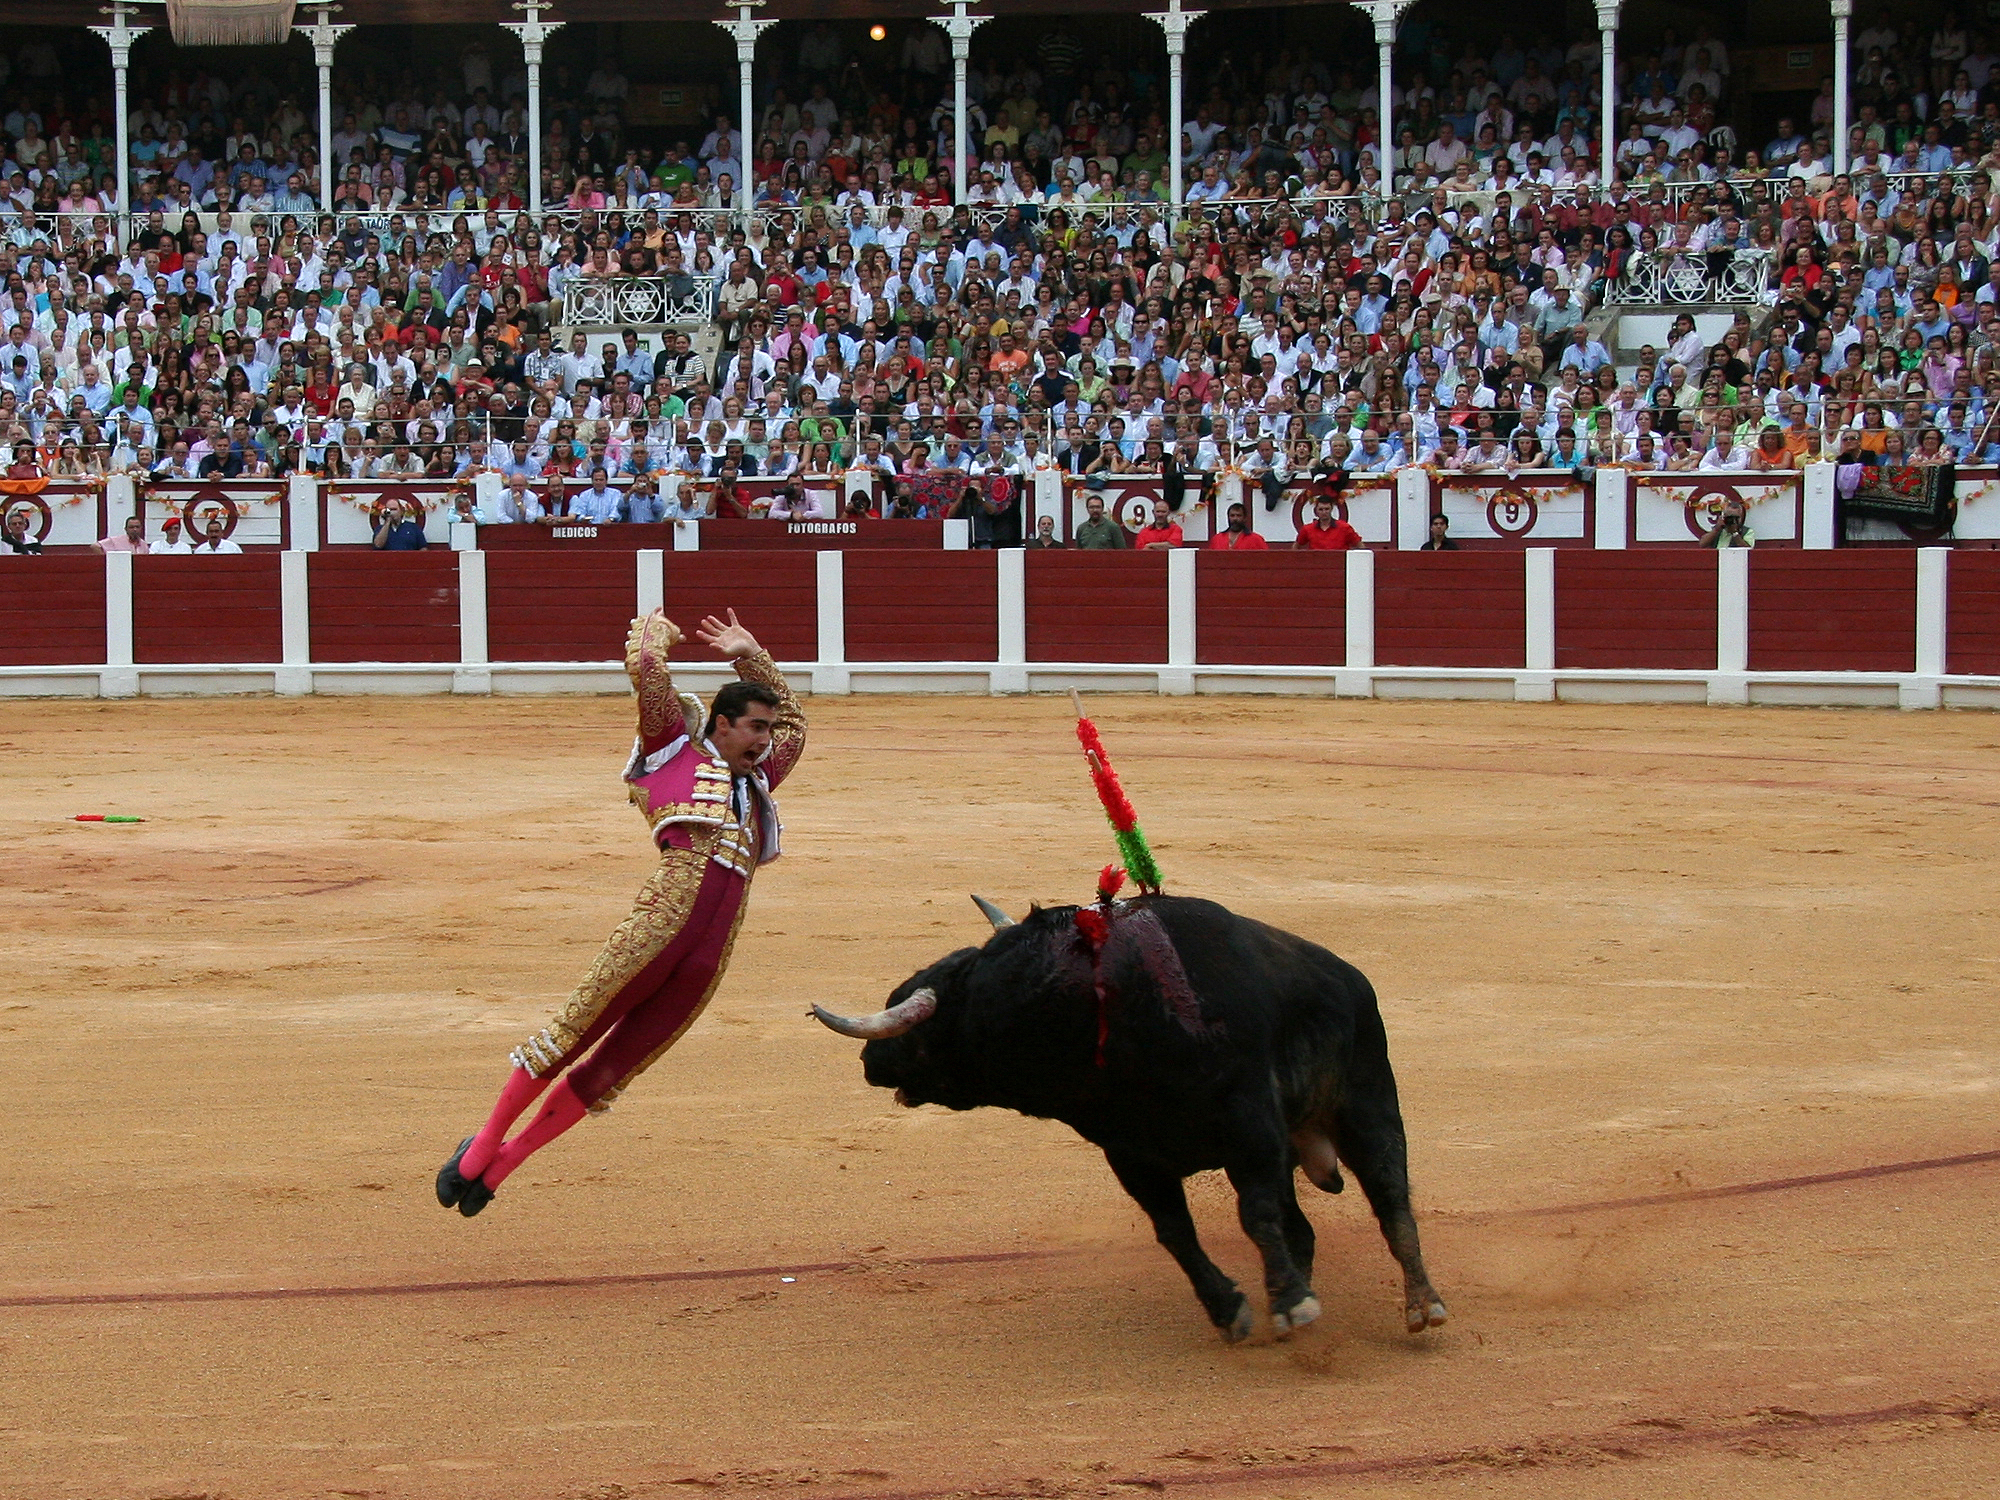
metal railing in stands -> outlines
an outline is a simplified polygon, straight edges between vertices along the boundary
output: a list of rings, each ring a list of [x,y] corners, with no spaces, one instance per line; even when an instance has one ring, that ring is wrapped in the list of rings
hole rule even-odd
[[[690,286],[677,292],[665,277],[625,277],[593,278],[576,276],[563,285],[560,322],[566,325],[656,326],[666,324],[704,324],[715,320],[719,279],[712,277],[690,278]]]
[[[1629,263],[1625,275],[1607,289],[1605,301],[1618,305],[1693,305],[1723,303],[1753,303],[1763,301],[1771,285],[1772,260],[1764,251],[1753,249],[1737,251],[1717,269],[1712,270],[1705,256],[1698,254],[1635,255]]]
[[[1137,229],[1164,225],[1177,237],[1188,227],[1253,226],[1274,214],[1375,221],[1390,201],[1400,202],[1407,214],[1425,207],[1492,212],[1498,190],[1434,184],[1385,193],[1267,199],[1214,198],[1173,207],[1162,203],[1084,204],[1021,203],[1024,218],[1038,223],[1056,208],[1072,210],[1080,226],[1108,224],[1121,206]],[[488,210],[403,208],[386,212],[306,211],[193,211],[202,232],[274,233],[289,219],[311,231],[330,219],[343,231],[354,226],[396,244],[413,235],[419,242],[481,228]],[[134,229],[154,219],[169,232],[181,231],[189,211],[165,204],[136,214],[37,212],[0,201],[0,240],[25,250],[41,239],[57,252],[98,247],[121,252]],[[705,234],[718,243],[747,221],[739,209],[643,204],[600,209],[550,208],[533,217],[524,209],[494,211],[497,229],[518,239],[523,231],[591,234],[615,217],[629,224],[657,211],[664,225],[681,236]],[[1781,200],[1789,194],[1792,178],[1772,175],[1715,182],[1668,182],[1628,186],[1620,204],[1678,210],[1699,196]],[[760,205],[746,216],[753,241],[818,225],[835,231],[852,217],[840,204]],[[906,207],[903,222],[920,231],[928,214],[947,225],[962,212],[979,229],[999,228],[1015,205],[970,203]],[[1974,190],[1986,175],[1979,168],[1961,168],[1942,173],[1896,172],[1881,174],[1894,190],[1927,192],[1946,182],[1955,190]],[[870,228],[887,225],[889,208],[877,205],[863,209]],[[1552,201],[1569,207],[1579,202],[1579,190],[1552,190]],[[1529,184],[1509,188],[1523,205],[1540,191]]]
[[[1132,213],[1149,212],[1162,223],[1213,217],[1224,205],[1241,219],[1257,211],[1320,204],[1354,205],[1372,214],[1393,198],[1410,211],[1435,203],[1440,192],[1452,208],[1469,203],[1487,212],[1497,191],[1482,184],[1462,187],[1449,182],[1406,183],[1394,190],[1314,198],[1190,200],[1177,210],[1162,202],[1127,204]],[[664,220],[716,235],[743,225],[742,210],[641,200],[591,209],[552,204],[531,219],[524,208],[497,211],[503,226],[513,233],[524,222],[571,230],[618,215],[630,220],[656,210]],[[459,218],[477,222],[487,209],[401,207],[387,211],[307,208],[236,210],[233,217],[240,229],[260,219],[273,226],[288,216],[303,225],[331,216],[344,225],[353,219],[372,232],[448,233]],[[0,235],[15,239],[39,226],[49,232],[72,222],[81,234],[159,213],[166,224],[177,230],[187,210],[161,202],[126,215],[105,211],[69,213],[0,206]],[[1698,195],[1722,192],[1780,197],[1789,194],[1792,178],[1779,173],[1722,180],[1624,184],[1627,201],[1678,206]],[[831,229],[847,219],[847,210],[836,202],[790,205],[757,204],[749,214],[758,225],[796,227],[822,214]],[[1898,192],[1944,181],[1966,190],[1988,175],[1975,165],[1937,172],[1888,170],[1879,174]],[[999,223],[1011,205],[968,201],[963,204],[910,205],[904,215],[914,228],[928,212],[950,220],[962,206],[977,223]],[[1086,216],[1105,212],[1099,203],[1063,205],[1040,201],[1021,205],[1033,217],[1053,207],[1069,207]],[[220,215],[216,210],[192,210],[205,232],[213,233]],[[1520,202],[1537,194],[1537,185],[1519,180],[1507,188]],[[866,220],[877,229],[886,222],[886,207],[868,207]],[[1574,204],[1578,188],[1553,189],[1554,202]],[[1871,182],[1877,173],[1856,168],[1848,176],[1859,185]]]

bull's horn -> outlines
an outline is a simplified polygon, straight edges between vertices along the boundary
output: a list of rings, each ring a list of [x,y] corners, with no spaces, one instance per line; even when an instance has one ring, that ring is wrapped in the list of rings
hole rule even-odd
[[[835,1014],[816,1004],[811,1009],[821,1023],[839,1034],[862,1040],[884,1039],[901,1035],[930,1017],[936,1009],[937,997],[929,987],[923,987],[915,991],[902,1001],[884,1010],[865,1017],[851,1018]]]
[[[994,903],[980,895],[974,894],[970,897],[982,913],[990,922],[995,930],[1001,930],[1016,924],[1012,918]]]

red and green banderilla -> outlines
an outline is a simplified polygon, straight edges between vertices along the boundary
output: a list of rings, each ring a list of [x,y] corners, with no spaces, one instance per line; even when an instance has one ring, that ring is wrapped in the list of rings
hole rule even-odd
[[[1092,779],[1112,829],[1125,871],[1145,894],[1159,894],[1164,880],[1144,833],[1138,825],[1136,812],[1110,762],[1095,723],[1084,713],[1079,694],[1072,688],[1071,695],[1077,716],[1076,732],[1090,768]]]

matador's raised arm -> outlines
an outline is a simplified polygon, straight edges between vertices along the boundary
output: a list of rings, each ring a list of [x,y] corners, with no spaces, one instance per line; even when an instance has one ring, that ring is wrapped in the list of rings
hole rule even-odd
[[[761,649],[735,659],[734,666],[740,678],[771,690],[778,700],[776,717],[768,752],[759,765],[769,787],[775,788],[797,763],[803,753],[806,735],[806,721],[784,675],[768,652]]]
[[[638,748],[634,766],[663,750],[683,735],[698,735],[703,727],[700,701],[674,688],[668,655],[683,637],[679,628],[658,609],[633,622],[627,641],[626,668],[638,695]],[[803,753],[806,733],[805,718],[785,678],[770,654],[760,647],[732,660],[739,678],[768,688],[778,701],[770,748],[760,766],[768,786],[775,787],[790,771]]]
[[[673,684],[668,659],[669,653],[682,637],[680,630],[658,609],[632,622],[627,641],[625,667],[638,695],[638,732],[640,757],[653,755],[683,735],[700,730],[700,724],[687,725],[685,707]]]

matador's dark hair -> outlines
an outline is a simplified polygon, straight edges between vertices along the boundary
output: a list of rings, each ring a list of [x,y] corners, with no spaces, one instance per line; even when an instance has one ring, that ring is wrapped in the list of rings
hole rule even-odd
[[[773,709],[779,707],[779,699],[772,689],[753,682],[735,681],[724,685],[715,695],[703,732],[705,737],[713,733],[718,718],[736,719],[750,704],[757,703]]]

